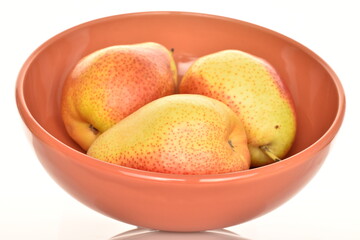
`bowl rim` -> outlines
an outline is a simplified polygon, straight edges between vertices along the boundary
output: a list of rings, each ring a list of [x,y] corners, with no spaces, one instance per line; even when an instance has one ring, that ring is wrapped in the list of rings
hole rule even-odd
[[[227,181],[233,181],[241,179],[250,179],[254,178],[265,177],[285,171],[290,168],[293,168],[307,161],[308,157],[318,152],[331,142],[339,130],[343,120],[345,112],[345,95],[344,90],[340,81],[336,74],[326,62],[311,50],[298,42],[278,32],[255,24],[238,19],[204,13],[172,11],[150,11],[146,12],[135,12],[109,16],[96,19],[79,24],[57,34],[46,41],[37,48],[32,53],[25,61],[19,72],[16,83],[15,95],[18,110],[26,126],[34,135],[47,144],[68,156],[77,163],[97,171],[104,171],[114,176],[119,175],[158,182],[191,183],[215,183]],[[96,159],[70,147],[53,136],[48,132],[35,120],[27,106],[24,94],[24,81],[26,73],[33,60],[45,49],[60,38],[72,32],[88,26],[117,19],[155,15],[169,15],[169,14],[193,16],[237,23],[249,26],[283,39],[303,51],[319,63],[328,73],[331,77],[337,89],[338,101],[338,108],[334,119],[331,125],[323,135],[316,141],[306,148],[295,154],[286,158],[281,161],[257,168],[235,172],[220,174],[198,175],[190,175],[172,174],[153,172],[125,167],[109,163]]]

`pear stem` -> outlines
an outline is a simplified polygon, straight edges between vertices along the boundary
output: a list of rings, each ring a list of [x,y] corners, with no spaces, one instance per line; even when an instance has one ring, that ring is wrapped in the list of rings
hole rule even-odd
[[[235,153],[234,146],[235,145],[233,145],[231,140],[228,140],[228,144],[229,144],[233,152],[234,151]]]
[[[94,133],[92,134],[97,135],[99,132],[99,130],[95,128],[91,123],[89,126],[89,129]]]
[[[270,158],[275,162],[281,161],[281,159],[274,154],[268,147],[267,145],[262,145],[264,146],[260,146],[260,149]]]

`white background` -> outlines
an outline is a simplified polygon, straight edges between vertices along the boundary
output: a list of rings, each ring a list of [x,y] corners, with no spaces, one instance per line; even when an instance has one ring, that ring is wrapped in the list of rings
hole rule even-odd
[[[215,239],[249,239],[253,240],[292,239],[329,239],[360,239],[360,184],[359,129],[360,119],[358,113],[360,98],[359,88],[360,74],[360,20],[359,7],[356,0],[328,1],[305,0],[299,1],[232,1],[228,0],[214,1],[155,1],[108,1],[104,0],[70,1],[13,0],[0,2],[0,239],[22,240],[27,239],[58,239],[105,240],[135,227],[108,218],[82,205],[62,190],[47,174],[38,161],[24,132],[24,127],[17,111],[15,100],[15,84],[18,72],[26,59],[39,45],[54,35],[70,27],[97,18],[124,13],[161,10],[191,11],[225,16],[247,21],[272,29],[290,37],[311,49],[326,61],[338,75],[345,89],[347,100],[347,109],[343,125],[333,144],[329,155],[320,171],[302,191],[284,205],[270,213],[254,220],[228,229],[239,236],[235,238],[219,237]],[[170,235],[165,238],[143,235],[142,239],[211,239],[200,235]]]

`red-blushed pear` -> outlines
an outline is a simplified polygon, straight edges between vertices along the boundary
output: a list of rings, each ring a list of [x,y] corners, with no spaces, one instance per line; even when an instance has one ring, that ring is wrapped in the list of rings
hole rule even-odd
[[[290,94],[274,68],[265,60],[239,50],[224,50],[201,57],[194,62],[186,72],[181,81],[179,89],[180,93],[199,94],[211,97],[223,102],[238,114],[244,125],[248,139],[249,148],[251,155],[251,167],[259,167],[279,160],[286,155],[293,143],[296,132],[296,116],[293,102]]]
[[[217,174],[245,170],[250,168],[250,155],[247,144],[246,134],[241,121],[230,108],[220,101],[200,95],[182,94],[176,94],[158,99],[144,106],[109,129],[97,138],[90,147],[87,153],[93,157],[111,163],[142,170],[164,173],[193,175],[204,174]]]
[[[63,88],[61,112],[64,124],[69,135],[86,151],[91,144],[99,135],[118,122],[144,105],[158,98],[175,93],[177,82],[177,72],[175,63],[171,52],[161,45],[153,42],[146,42],[137,44],[112,46],[98,50],[81,59],[72,71],[68,77]]]

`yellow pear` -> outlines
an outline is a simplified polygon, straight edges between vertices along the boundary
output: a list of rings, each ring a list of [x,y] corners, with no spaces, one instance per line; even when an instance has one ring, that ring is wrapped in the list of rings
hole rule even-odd
[[[267,61],[242,51],[238,50],[224,50],[201,57],[194,62],[187,71],[181,81],[179,89],[180,93],[197,94],[205,95],[218,100],[229,106],[232,110],[238,114],[244,125],[248,139],[249,148],[251,156],[251,167],[259,167],[279,160],[285,156],[291,147],[295,137],[296,131],[296,118],[294,106],[291,96],[284,84],[275,70]]]
[[[118,122],[144,105],[158,98],[175,93],[177,82],[177,75],[176,66],[171,52],[161,45],[153,42],[146,42],[137,44],[112,46],[98,50],[81,59],[71,72],[66,80],[63,90],[62,101],[62,118],[67,131],[72,138],[86,151],[90,145],[99,135]]]
[[[181,94],[176,94],[158,99],[144,106],[115,125],[98,137],[90,147],[87,153],[92,157],[115,164],[137,169],[163,173],[196,175],[194,174],[217,174],[244,170],[250,168],[250,155],[247,144],[246,134],[241,121],[231,109],[219,101],[201,95]]]

